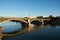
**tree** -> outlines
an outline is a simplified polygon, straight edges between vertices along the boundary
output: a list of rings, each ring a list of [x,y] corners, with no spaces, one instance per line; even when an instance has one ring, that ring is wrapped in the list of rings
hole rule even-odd
[[[39,16],[36,18],[43,18],[43,16]]]

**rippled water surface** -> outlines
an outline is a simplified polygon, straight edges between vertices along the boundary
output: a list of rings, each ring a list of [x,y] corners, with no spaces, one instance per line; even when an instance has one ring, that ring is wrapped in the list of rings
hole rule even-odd
[[[26,32],[21,35],[17,35],[13,37],[6,38],[3,40],[60,40],[60,26],[58,25],[52,25],[54,26],[50,25],[46,25],[44,26],[42,25],[38,27],[30,27],[26,29],[28,29],[27,32]],[[21,23],[17,22],[19,23],[13,22],[5,22],[7,23],[0,24],[0,26],[4,28],[3,32],[11,32],[15,31],[19,29],[22,29]],[[24,31],[25,31],[25,30],[24,29]]]

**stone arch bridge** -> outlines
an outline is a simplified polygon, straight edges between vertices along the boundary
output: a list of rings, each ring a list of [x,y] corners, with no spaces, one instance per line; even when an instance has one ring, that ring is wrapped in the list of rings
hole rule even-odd
[[[50,21],[50,18],[47,19],[43,18],[9,18],[1,20],[0,19],[0,24],[5,22],[13,20],[14,21],[15,20],[19,22],[20,21],[28,24],[29,27],[31,25],[31,21],[32,22],[36,20],[41,22],[43,26],[44,24],[44,22],[45,20]],[[14,36],[15,35],[24,33],[28,30],[24,29],[23,31],[15,33],[16,34],[1,34],[1,36],[6,37]]]
[[[6,20],[2,20],[0,23],[0,24],[5,22],[13,20],[14,22],[14,20],[26,23],[29,25],[31,25],[31,21],[32,22],[36,20],[41,22],[43,26],[44,24],[44,22],[45,20],[50,21],[50,18],[45,19],[47,18],[7,18]]]

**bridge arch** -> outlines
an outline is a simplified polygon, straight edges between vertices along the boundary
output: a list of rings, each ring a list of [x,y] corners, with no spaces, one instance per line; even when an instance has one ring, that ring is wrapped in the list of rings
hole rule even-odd
[[[19,19],[9,19],[1,22],[0,23],[4,23],[10,21],[12,21],[15,22],[13,21],[18,22],[22,22],[27,23],[29,22]]]
[[[42,20],[40,19],[32,19],[31,22],[36,21],[42,22]]]
[[[41,25],[43,23],[39,20],[33,20],[32,19],[31,24],[37,25]]]
[[[21,23],[23,29],[27,27],[28,26],[28,22],[20,19],[21,20],[15,19],[11,19],[10,21],[18,22],[22,22]]]
[[[10,21],[17,22],[15,23],[20,22],[21,22],[22,28],[24,28],[28,26],[28,22],[21,19],[10,19],[0,22],[0,24]]]
[[[29,22],[19,19],[10,19],[10,21],[22,22],[27,23]]]
[[[49,24],[49,20],[45,20],[43,21],[45,25],[48,24]]]

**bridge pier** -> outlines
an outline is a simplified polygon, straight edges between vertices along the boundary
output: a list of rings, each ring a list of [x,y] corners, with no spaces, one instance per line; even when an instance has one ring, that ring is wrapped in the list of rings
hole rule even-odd
[[[31,24],[30,19],[28,19],[28,25],[30,28]]]
[[[42,18],[42,25],[44,25],[44,20]]]
[[[31,24],[31,20],[29,19],[28,19],[28,25],[29,27],[34,25]],[[40,20],[42,21],[42,25],[44,25],[44,19]]]

